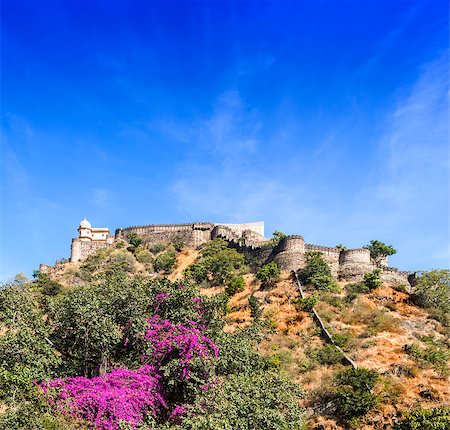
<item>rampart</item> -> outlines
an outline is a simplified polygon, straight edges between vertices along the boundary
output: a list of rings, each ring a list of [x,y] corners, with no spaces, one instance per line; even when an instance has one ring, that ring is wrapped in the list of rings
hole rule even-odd
[[[224,238],[230,245],[246,255],[246,260],[251,267],[256,268],[262,264],[274,261],[284,270],[297,270],[303,268],[306,263],[306,253],[311,251],[320,252],[325,260],[331,265],[333,276],[350,281],[359,281],[363,279],[364,274],[369,273],[379,266],[382,279],[389,282],[408,284],[408,273],[387,266],[387,258],[380,259],[375,262],[371,259],[369,250],[364,248],[342,250],[336,247],[329,247],[305,243],[303,236],[297,235],[290,235],[282,238],[275,247],[272,239],[264,239],[264,222],[256,222],[237,224],[228,224],[205,222],[192,222],[194,223],[142,225],[116,229],[114,240],[129,240],[132,233],[136,233],[143,238],[145,247],[149,248],[153,245],[162,243],[181,242],[188,248],[197,248],[209,241],[216,238]],[[90,255],[100,249],[112,246],[113,238],[109,237],[104,242],[83,240],[84,236],[72,240],[72,262],[82,261]],[[80,228],[85,228],[84,222],[90,229],[90,224],[85,220],[80,223]]]
[[[285,237],[281,239],[279,243],[273,252],[273,260],[282,268],[286,270],[293,270],[294,266],[296,269],[304,267],[305,261],[305,242],[303,236],[297,235],[291,235]]]
[[[84,241],[77,238],[73,238],[72,241],[71,262],[77,262],[85,260],[88,256],[96,252],[97,250],[107,248],[112,246],[112,242],[98,242]]]
[[[343,251],[340,253],[339,262],[339,277],[345,279],[353,281],[357,281],[362,280],[363,274],[371,272],[376,268],[375,264],[371,260],[369,250],[364,248],[358,248]]]

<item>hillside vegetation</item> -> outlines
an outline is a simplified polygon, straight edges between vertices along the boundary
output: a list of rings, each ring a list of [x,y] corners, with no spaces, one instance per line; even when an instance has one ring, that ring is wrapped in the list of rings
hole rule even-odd
[[[99,429],[103,430],[138,429],[283,429],[450,429],[449,338],[450,272],[446,270],[418,273],[413,287],[382,283],[376,270],[357,284],[334,279],[330,269],[319,253],[309,253],[306,266],[297,273],[303,288],[303,298],[293,274],[281,271],[274,263],[256,266],[223,240],[215,239],[198,250],[184,249],[182,243],[148,245],[136,235],[108,249],[101,250],[81,263],[60,263],[48,274],[36,272],[32,282],[21,276],[0,288],[0,429]],[[314,308],[332,337],[333,343],[328,342],[313,315]],[[356,365],[349,367],[344,354]]]

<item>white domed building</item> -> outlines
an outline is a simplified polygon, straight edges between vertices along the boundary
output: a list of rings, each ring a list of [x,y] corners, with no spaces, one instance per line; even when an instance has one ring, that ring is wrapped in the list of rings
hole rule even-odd
[[[88,220],[85,218],[80,223],[78,229],[78,238],[72,238],[71,262],[77,262],[83,260],[100,248],[105,248],[111,245],[114,239],[110,234],[109,228],[94,228]]]

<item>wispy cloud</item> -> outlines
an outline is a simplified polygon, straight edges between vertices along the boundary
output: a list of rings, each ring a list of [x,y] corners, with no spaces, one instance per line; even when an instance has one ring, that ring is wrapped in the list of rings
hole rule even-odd
[[[375,154],[368,164],[368,170],[359,177],[352,178],[356,184],[352,192],[335,186],[336,173],[327,172],[326,150],[335,142],[335,134],[332,129],[323,134],[323,142],[311,148],[308,165],[298,168],[298,154],[288,153],[281,143],[279,149],[284,155],[284,163],[264,163],[269,140],[282,132],[284,124],[279,123],[269,136],[261,132],[262,127],[259,112],[248,108],[237,91],[227,92],[217,98],[213,113],[189,128],[193,157],[188,157],[179,165],[177,178],[170,187],[181,210],[195,217],[211,216],[216,220],[234,221],[264,218],[270,225],[306,235],[340,241],[348,240],[352,246],[359,246],[373,238],[392,242],[401,250],[393,262],[406,268],[446,264],[448,257],[448,174],[449,170],[447,76],[448,53],[423,66],[416,81],[410,86],[399,90],[396,103],[386,115]],[[423,256],[421,249],[434,249],[433,253]]]
[[[354,224],[368,231],[378,230],[396,237],[399,247],[410,251],[406,254],[412,265],[434,261],[438,264],[445,265],[450,261],[448,250],[449,234],[449,161],[448,52],[444,52],[441,57],[423,66],[419,77],[412,87],[403,90],[399,97],[396,105],[388,115],[382,136],[379,141],[379,158],[377,166],[372,175],[372,183],[361,188],[355,200]],[[423,249],[433,249],[433,255],[426,256],[420,255]],[[406,259],[401,259],[407,264]]]

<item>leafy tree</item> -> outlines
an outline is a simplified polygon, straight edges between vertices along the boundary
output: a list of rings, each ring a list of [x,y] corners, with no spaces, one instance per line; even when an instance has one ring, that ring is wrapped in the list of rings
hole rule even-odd
[[[219,354],[216,372],[219,375],[242,374],[250,374],[268,370],[268,366],[267,361],[257,352],[257,347],[262,339],[261,326],[257,323],[233,333],[222,332],[214,339],[219,349]]]
[[[187,268],[184,273],[186,279],[195,281],[197,283],[211,286],[228,284],[233,279],[244,273],[249,269],[244,265],[245,256],[234,249],[228,248],[228,243],[224,240],[219,238],[207,243],[201,251],[201,256],[195,263]]]
[[[247,430],[259,429],[274,430],[288,429],[299,430],[304,428],[305,418],[304,411],[299,407],[298,400],[302,397],[302,393],[297,385],[277,373],[263,373],[259,374],[248,374],[232,375],[223,381],[220,388],[208,390],[197,401],[195,406],[188,409],[188,414],[183,420],[180,427],[184,429],[219,429],[230,430],[234,429]]]
[[[427,309],[438,319],[445,324],[449,324],[450,302],[450,270],[433,270],[431,271],[424,271],[416,274],[415,283],[412,293],[412,300],[416,305]]]
[[[316,291],[315,293],[305,298],[299,298],[297,302],[300,309],[306,312],[311,312],[314,307],[315,306],[316,306],[319,301],[319,296]]]
[[[277,264],[274,262],[265,265],[258,270],[256,274],[256,278],[262,282],[263,286],[270,288],[273,287],[278,280],[279,280],[281,271]]]
[[[50,304],[49,317],[52,330],[51,339],[58,351],[62,354],[65,365],[72,373],[90,376],[109,369],[113,363],[121,359],[123,352],[121,347],[124,343],[126,338],[126,332],[131,320],[136,331],[142,330],[147,315],[150,303],[146,287],[137,280],[132,280],[122,272],[105,274],[92,283],[77,289],[72,290],[62,297],[58,297]],[[133,356],[137,362],[139,352],[128,348],[127,353]]]
[[[144,240],[141,236],[134,232],[133,232],[129,234],[127,238],[130,245],[128,248],[129,251],[133,253],[134,253],[139,246],[144,242]]]
[[[170,248],[162,254],[160,254],[156,257],[154,261],[154,267],[156,271],[161,272],[168,274],[174,269],[177,263],[176,252],[174,248]]]
[[[372,391],[379,379],[379,375],[375,370],[362,368],[356,369],[349,369],[339,372],[335,377],[334,382],[336,387],[334,395],[334,400],[338,414],[346,420],[364,415],[377,405],[378,401],[378,396]]]
[[[380,269],[375,269],[373,272],[364,274],[364,285],[371,291],[377,288],[382,285],[382,281],[380,277]]]
[[[146,249],[143,249],[136,251],[135,255],[136,259],[139,263],[144,264],[146,268],[152,268],[154,261],[152,254],[147,250]]]
[[[200,252],[203,257],[211,257],[217,255],[219,252],[224,250],[228,248],[228,242],[225,240],[221,238],[217,238],[204,244]]]
[[[337,290],[337,284],[333,278],[330,265],[322,258],[322,253],[314,251],[306,252],[306,265],[299,273],[299,278],[302,283],[306,284],[310,284],[320,290],[329,291]]]
[[[392,255],[396,253],[397,251],[391,245],[387,245],[384,243],[380,241],[376,240],[371,240],[369,245],[366,245],[362,248],[369,249],[371,258],[376,261],[381,257],[384,257]]]
[[[274,246],[277,246],[284,237],[287,235],[277,230],[273,233],[273,236],[271,240],[271,244]]]
[[[61,284],[57,282],[52,280],[48,274],[43,273],[39,271],[34,271],[33,275],[36,279],[34,283],[34,286],[41,290],[42,294],[49,296],[54,296],[61,292],[62,288]]]
[[[339,244],[334,247],[341,251],[346,251],[347,249],[347,247],[341,244]]]
[[[49,334],[50,328],[41,309],[34,299],[28,286],[10,285],[0,289],[0,324],[6,332],[0,336],[0,368],[4,371],[3,376],[7,377],[8,373],[21,374],[27,380],[38,378],[42,379],[50,375],[54,375],[60,363],[60,359],[49,341]]]
[[[229,281],[229,285],[226,287],[225,291],[227,295],[231,297],[237,293],[237,292],[241,292],[244,290],[245,286],[245,281],[243,276],[239,276],[235,278],[234,278]]]

